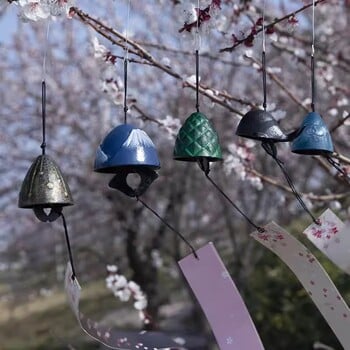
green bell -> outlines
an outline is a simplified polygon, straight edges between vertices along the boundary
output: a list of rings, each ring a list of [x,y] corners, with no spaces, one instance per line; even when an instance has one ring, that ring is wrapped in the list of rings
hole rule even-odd
[[[199,112],[195,112],[188,117],[184,124],[180,129],[178,134],[176,140],[173,156],[174,160],[187,161],[192,161],[197,162],[203,159],[205,159],[210,162],[222,160],[222,154],[217,133],[210,122],[205,115]]]
[[[42,221],[55,221],[61,214],[62,208],[65,206],[73,205],[73,201],[71,193],[67,183],[64,178],[58,166],[51,158],[46,155],[41,155],[33,162],[25,177],[20,190],[18,205],[21,208],[26,208],[33,209],[38,219]],[[47,215],[44,209],[52,209]]]

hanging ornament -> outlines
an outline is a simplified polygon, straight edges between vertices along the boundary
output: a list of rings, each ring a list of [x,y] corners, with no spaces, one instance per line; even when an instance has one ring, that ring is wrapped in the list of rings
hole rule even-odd
[[[144,193],[158,176],[155,171],[161,167],[156,148],[149,136],[144,131],[133,126],[127,123],[127,117],[128,107],[127,103],[128,53],[127,49],[124,60],[124,124],[116,127],[107,135],[97,150],[95,160],[94,171],[104,173],[114,173],[115,175],[110,182],[109,186],[118,190],[131,197],[138,197]],[[129,174],[137,174],[140,178],[140,182],[137,188],[132,188],[127,182],[127,178]]]
[[[177,136],[174,151],[174,160],[201,162],[204,158],[208,162],[213,162],[222,160],[222,154],[217,133],[216,132],[211,123],[204,114],[198,111],[189,116],[182,127],[181,127]]]
[[[64,206],[70,206],[74,204],[70,189],[60,169],[54,160],[46,154],[46,63],[47,49],[49,37],[50,22],[48,20],[47,26],[42,73],[42,142],[41,144],[42,154],[36,158],[29,169],[21,186],[18,203],[19,208],[33,209],[36,216],[41,222],[52,222],[61,217],[62,221],[70,264],[72,268],[71,278],[74,279],[76,275],[66,220],[62,211]]]
[[[334,150],[330,133],[327,127],[322,118],[318,113],[314,112],[309,112],[303,121],[301,127],[300,126],[301,131],[298,137],[292,142],[291,149],[293,153],[308,155],[320,155],[327,156],[333,153]]]
[[[63,206],[69,206],[74,204],[68,184],[64,178],[60,169],[53,159],[46,155],[46,83],[42,80],[42,133],[43,137],[41,146],[42,150],[42,155],[38,157],[32,164],[27,173],[21,187],[18,204],[19,208],[24,208],[33,209],[36,216],[40,221],[47,222],[51,222],[57,220],[61,215]],[[50,209],[47,214],[46,209]]]
[[[343,175],[345,180],[349,183],[348,174],[342,168],[339,162],[332,157],[334,150],[331,135],[323,119],[319,113],[315,112],[316,88],[315,65],[315,0],[313,0],[312,13],[312,34],[311,57],[310,55],[311,63],[311,108],[312,112],[308,113],[304,119],[299,130],[299,134],[293,141],[291,145],[291,152],[303,155],[317,155],[325,157],[330,164],[332,166],[340,173]]]
[[[291,141],[297,137],[304,129],[294,131],[289,134],[284,133],[276,121],[270,113],[266,111],[267,105],[266,69],[266,50],[265,46],[266,42],[265,37],[265,0],[264,0],[262,22],[262,31],[263,35],[262,42],[262,67],[263,89],[263,110],[252,110],[243,116],[236,130],[236,135],[243,137],[261,141],[261,144],[266,153],[272,157],[281,170],[287,181],[294,195],[302,207],[310,216],[315,223],[318,223],[314,216],[303,201],[282,161],[277,156],[277,152],[276,143],[281,142],[286,142]]]
[[[265,110],[254,109],[245,114],[242,118],[237,128],[236,133],[239,136],[260,141],[265,142],[286,142],[290,140],[290,136],[286,135],[279,126],[277,122],[274,118],[271,113],[267,112],[265,106]]]
[[[48,156],[44,154],[36,158],[32,164],[26,175],[21,187],[18,204],[19,208],[26,208],[33,209],[35,214],[38,219],[44,222],[51,222],[56,220],[61,215],[62,209],[65,206],[73,205],[73,199],[68,185],[56,163]],[[50,212],[46,214],[45,209],[50,209]]]
[[[204,173],[206,177],[220,194],[254,227],[263,233],[264,229],[255,224],[229,197],[216,183],[209,175],[210,169],[210,163],[222,160],[222,154],[220,145],[218,135],[212,124],[204,114],[200,112],[199,107],[199,52],[200,48],[199,21],[200,5],[198,0],[197,6],[197,19],[196,38],[197,46],[195,51],[196,63],[196,112],[191,114],[180,129],[177,136],[174,149],[173,156],[174,159],[180,161],[189,161],[196,162]]]

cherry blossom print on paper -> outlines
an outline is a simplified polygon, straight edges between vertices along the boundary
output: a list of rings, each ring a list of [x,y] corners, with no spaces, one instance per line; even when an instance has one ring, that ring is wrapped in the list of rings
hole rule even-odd
[[[337,216],[332,210],[328,209],[319,217],[320,225],[313,224],[308,227],[304,232],[308,239],[320,250],[335,264],[342,270],[350,275],[350,231],[347,227]]]
[[[70,307],[77,319],[80,326],[84,332],[97,341],[111,349],[124,350],[152,350],[156,349],[160,350],[164,349],[185,349],[187,340],[182,337],[177,337],[173,338],[160,332],[154,332],[142,331],[138,332],[134,331],[119,331],[110,327],[107,327],[87,317],[80,311],[79,306],[81,292],[81,288],[77,279],[76,278],[72,279],[72,269],[70,264],[68,262],[65,277],[65,289]]]
[[[277,255],[293,272],[301,283],[329,325],[344,348],[350,350],[350,312],[349,308],[341,296],[336,287],[328,275],[319,262],[314,256],[303,244],[282,228],[273,222],[264,227],[266,232],[260,233],[256,231],[251,234],[253,238]]]
[[[256,329],[242,298],[213,244],[210,243],[196,251],[198,259],[192,254],[179,261],[179,265],[188,283],[193,291],[205,314],[221,350],[241,350],[245,349],[260,350],[264,348]]]

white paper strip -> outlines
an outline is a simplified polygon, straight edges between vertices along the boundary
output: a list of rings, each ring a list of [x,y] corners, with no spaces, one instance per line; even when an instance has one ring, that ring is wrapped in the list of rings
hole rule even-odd
[[[313,224],[308,227],[304,232],[308,239],[320,250],[334,263],[342,270],[350,275],[350,230],[329,208],[319,217],[320,225]]]
[[[325,270],[314,256],[303,244],[282,228],[273,222],[264,227],[267,232],[261,233],[255,231],[251,236],[260,243],[269,249],[282,259],[293,272],[306,290],[313,301],[343,346],[345,350],[350,350],[350,310]]]

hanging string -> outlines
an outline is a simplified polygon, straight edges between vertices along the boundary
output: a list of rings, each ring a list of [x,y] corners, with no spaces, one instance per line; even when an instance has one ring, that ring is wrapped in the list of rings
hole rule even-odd
[[[200,1],[198,0],[197,3],[197,22],[195,38],[196,40],[196,49],[195,53],[196,61],[196,109],[198,113],[199,111],[199,61],[200,39],[199,29],[200,13]]]
[[[149,206],[141,199],[138,197],[136,197],[137,201],[139,201],[144,207],[150,211],[165,225],[179,237],[191,250],[196,259],[200,259],[199,258],[194,248],[188,240],[178,231],[173,227],[162,217],[153,209]]]
[[[73,281],[76,278],[76,274],[74,265],[73,256],[72,252],[69,238],[67,225],[65,217],[63,213],[61,213],[62,220],[64,229],[65,236],[68,253],[70,262],[72,269],[72,275],[71,277]]]
[[[272,143],[262,142],[262,146],[267,153],[273,158],[281,170],[288,184],[292,191],[292,192],[304,210],[312,219],[315,224],[320,225],[320,221],[316,219],[312,213],[308,208],[297,190],[289,174],[284,166],[283,162],[277,157],[277,150],[275,146],[276,145]]]
[[[315,86],[315,61],[314,57],[315,49],[315,0],[313,0],[312,13],[312,37],[311,56],[311,108],[313,113],[315,110],[315,93],[316,95]]]
[[[128,72],[129,49],[128,40],[129,26],[130,20],[130,16],[131,0],[128,0],[127,13],[126,29],[125,38],[125,45],[124,66],[124,124],[128,123],[127,122],[127,115],[128,109],[127,100]]]
[[[265,232],[265,229],[257,225],[240,209],[229,197],[216,183],[209,175],[210,174],[205,174],[207,178],[218,191],[231,205],[233,207],[245,218],[247,222],[253,226],[257,231],[261,233]]]
[[[40,147],[41,147],[42,151],[42,155],[45,155],[46,145],[46,85],[45,81],[42,81],[42,143]]]
[[[266,43],[265,24],[265,16],[266,0],[264,0],[263,5],[262,27],[262,63],[263,83],[263,107],[266,112],[267,104],[267,95],[266,76]]]
[[[49,42],[50,24],[50,19],[48,19],[47,22],[46,34],[44,48],[43,60],[42,71],[42,81],[45,81],[46,77],[46,73],[47,57],[48,46]]]
[[[341,168],[340,164],[335,161],[332,157],[328,156],[326,158],[329,163],[340,173],[344,176],[345,181],[348,183],[350,183],[349,178],[349,176],[347,172],[342,168]]]
[[[49,39],[50,24],[50,20],[47,21],[46,37],[44,47],[43,61],[42,70],[42,143],[40,147],[41,147],[42,151],[42,155],[45,155],[46,147],[46,68],[47,54]]]
[[[124,59],[124,124],[128,123],[127,122],[127,114],[128,110],[127,99],[127,79],[128,75],[127,71],[128,65],[128,60],[126,59]]]

